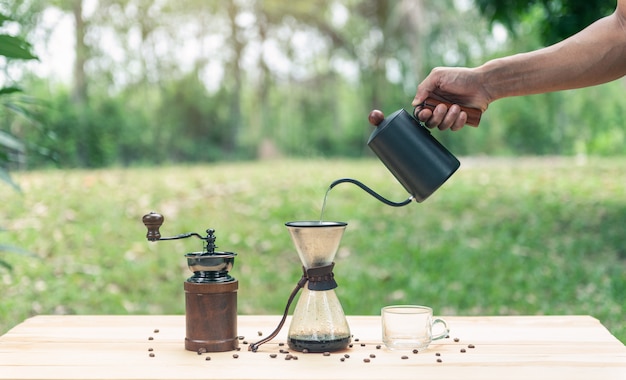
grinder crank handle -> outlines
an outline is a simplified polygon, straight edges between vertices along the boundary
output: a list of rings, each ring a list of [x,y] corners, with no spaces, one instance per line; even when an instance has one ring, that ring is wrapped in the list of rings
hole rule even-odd
[[[143,216],[142,220],[147,229],[146,237],[148,241],[154,241],[161,240],[161,235],[159,229],[164,222],[164,218],[162,215],[155,212],[151,212]]]
[[[482,111],[478,109],[467,107],[461,106],[461,111],[466,112],[467,116],[466,124],[473,126],[477,126],[480,122]],[[419,107],[426,108],[433,111],[437,105],[441,103],[445,104],[448,108],[452,106],[453,103],[432,98],[428,98],[421,104],[417,106]],[[414,109],[414,115],[417,119],[417,116]]]

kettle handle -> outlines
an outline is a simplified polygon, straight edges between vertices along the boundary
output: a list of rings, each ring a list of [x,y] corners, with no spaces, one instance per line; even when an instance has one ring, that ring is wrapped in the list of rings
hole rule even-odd
[[[467,114],[467,119],[466,124],[477,127],[481,121],[482,111],[476,108],[472,108],[463,106],[460,106],[461,110]],[[428,98],[421,104],[417,106],[419,107],[426,108],[433,111],[438,104],[445,104],[448,108],[452,106],[453,103],[432,98]],[[415,110],[414,115],[415,117]]]

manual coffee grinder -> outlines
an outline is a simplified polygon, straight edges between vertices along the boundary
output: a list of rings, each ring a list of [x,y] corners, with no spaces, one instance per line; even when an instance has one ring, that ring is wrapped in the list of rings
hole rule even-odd
[[[302,292],[295,308],[288,333],[288,346],[293,350],[307,352],[326,352],[335,351],[347,348],[351,340],[350,330],[340,302],[334,290],[337,286],[333,273],[334,259],[347,224],[343,222],[315,221],[297,221],[285,223],[303,265],[303,275],[288,299],[283,317],[275,331],[264,339],[249,346],[249,350],[256,351],[260,345],[269,341],[275,337],[282,327],[288,314],[290,305],[301,288]]]
[[[153,212],[143,216],[143,222],[148,231],[146,237],[150,241],[183,239],[194,236],[204,241],[204,250],[200,252],[193,252],[185,254],[189,268],[194,274],[184,282],[186,313],[186,326],[185,349],[192,351],[220,352],[234,350],[238,348],[237,327],[237,299],[238,281],[227,273],[232,269],[236,253],[230,252],[216,251],[214,229],[206,229],[207,236],[202,236],[197,233],[186,233],[171,237],[161,237],[159,230],[164,220],[163,215]]]

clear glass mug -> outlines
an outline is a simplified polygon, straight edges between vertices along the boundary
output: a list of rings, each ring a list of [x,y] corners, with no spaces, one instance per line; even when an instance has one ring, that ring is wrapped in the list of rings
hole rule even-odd
[[[388,349],[395,350],[402,350],[423,349],[429,346],[432,341],[444,338],[449,334],[449,329],[446,321],[440,318],[433,319],[433,309],[427,306],[409,305],[384,306],[381,311],[382,329],[383,342]],[[436,326],[437,333],[433,334]]]

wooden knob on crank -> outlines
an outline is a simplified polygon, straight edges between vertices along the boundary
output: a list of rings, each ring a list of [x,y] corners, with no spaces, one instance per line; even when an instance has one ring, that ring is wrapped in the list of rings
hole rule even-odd
[[[155,212],[151,212],[143,216],[142,220],[144,224],[147,228],[147,232],[146,237],[148,241],[155,241],[160,240],[161,236],[159,229],[161,225],[162,225],[164,221],[164,217],[162,215]]]

